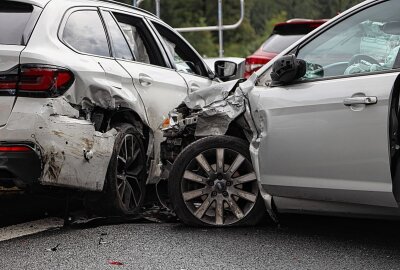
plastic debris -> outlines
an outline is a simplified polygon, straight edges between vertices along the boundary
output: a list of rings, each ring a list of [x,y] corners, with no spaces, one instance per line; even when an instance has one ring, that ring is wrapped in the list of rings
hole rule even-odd
[[[107,262],[111,265],[120,266],[124,265],[122,262],[110,260]]]
[[[50,251],[54,252],[57,251],[57,250],[60,245],[60,244],[55,245],[57,246],[47,249],[46,250],[46,251]]]

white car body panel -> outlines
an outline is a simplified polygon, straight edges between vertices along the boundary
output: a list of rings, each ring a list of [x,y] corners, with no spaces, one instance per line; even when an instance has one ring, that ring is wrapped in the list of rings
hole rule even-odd
[[[62,32],[69,14],[77,10],[96,10],[100,8],[116,11],[138,17],[149,18],[163,24],[160,20],[143,11],[107,1],[59,0],[23,0],[17,1],[32,4],[43,9],[27,45],[23,46],[0,45],[0,73],[20,64],[44,64],[66,68],[74,73],[75,81],[65,94],[53,101],[57,104],[57,110],[53,112],[46,106],[50,100],[0,96],[0,136],[3,143],[22,141],[36,143],[43,158],[43,176],[37,180],[40,184],[96,191],[103,190],[105,177],[112,152],[116,133],[112,130],[104,133],[96,132],[93,121],[81,117],[80,111],[96,107],[109,111],[128,110],[137,116],[138,127],[146,126],[148,130],[148,148],[149,162],[152,166],[149,170],[148,182],[157,181],[160,174],[159,145],[163,139],[159,128],[169,111],[181,103],[188,93],[188,83],[175,69],[144,64],[132,61],[120,61],[112,57],[104,57],[78,52],[62,40]],[[198,78],[202,80],[189,79],[199,84],[199,88],[213,83],[212,78]],[[148,83],[142,81],[144,75],[150,77],[151,85],[143,86]],[[151,35],[157,40],[154,30],[146,24]],[[30,116],[27,107],[31,108]],[[157,44],[162,52],[161,45]]]
[[[14,45],[0,45],[0,52],[1,50],[0,59],[0,77],[2,72],[6,72],[15,67],[19,62],[18,58],[21,52],[24,48],[24,46]],[[8,97],[2,97],[0,100],[0,127],[6,124],[13,107],[13,105],[15,98],[13,95]]]

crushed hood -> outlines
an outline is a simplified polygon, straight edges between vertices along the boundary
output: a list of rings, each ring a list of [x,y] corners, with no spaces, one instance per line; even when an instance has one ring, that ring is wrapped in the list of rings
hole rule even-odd
[[[221,101],[227,99],[234,91],[236,96],[242,95],[246,95],[250,90],[254,88],[257,75],[253,74],[248,80],[240,79],[234,80],[212,85],[212,86],[191,93],[185,98],[184,102],[188,108],[196,110],[200,110],[205,107],[212,105],[213,103]]]
[[[207,88],[194,92],[188,95],[184,102],[188,108],[200,111],[197,121],[195,135],[200,137],[214,135],[222,135],[226,133],[231,122],[246,111],[246,96],[249,91],[254,88],[255,82],[257,76],[252,76],[246,82],[243,79],[230,81],[211,86]]]
[[[242,80],[232,80],[234,81],[223,82],[225,83],[216,84],[206,88],[193,92],[187,96],[184,102],[188,108],[196,110],[202,109],[202,108],[210,105],[216,102],[226,99],[230,94],[238,85]]]

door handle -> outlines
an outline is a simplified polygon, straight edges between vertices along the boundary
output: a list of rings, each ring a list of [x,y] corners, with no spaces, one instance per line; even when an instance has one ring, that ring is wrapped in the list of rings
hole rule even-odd
[[[360,105],[372,105],[377,103],[379,98],[371,96],[366,96],[368,97],[353,97],[344,99],[344,104],[345,106]]]
[[[193,82],[190,86],[190,91],[192,92],[196,91],[200,89],[200,86],[194,83]]]
[[[139,82],[142,86],[147,87],[151,86],[153,82],[153,79],[149,76],[145,74],[139,74]]]

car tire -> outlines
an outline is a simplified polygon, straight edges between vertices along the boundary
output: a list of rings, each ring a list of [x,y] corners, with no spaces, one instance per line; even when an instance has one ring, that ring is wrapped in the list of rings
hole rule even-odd
[[[173,209],[179,218],[187,225],[196,226],[226,227],[231,226],[247,226],[256,225],[266,214],[265,204],[259,191],[259,185],[251,161],[248,143],[241,139],[228,136],[214,136],[201,139],[191,144],[182,151],[175,161],[169,176],[169,194]]]
[[[137,128],[130,124],[123,123],[112,126],[118,131],[116,137],[113,152],[108,168],[106,176],[104,190],[103,194],[99,200],[89,201],[89,209],[96,214],[111,216],[127,216],[137,214],[143,205],[145,197],[146,177],[146,156],[143,135]]]

